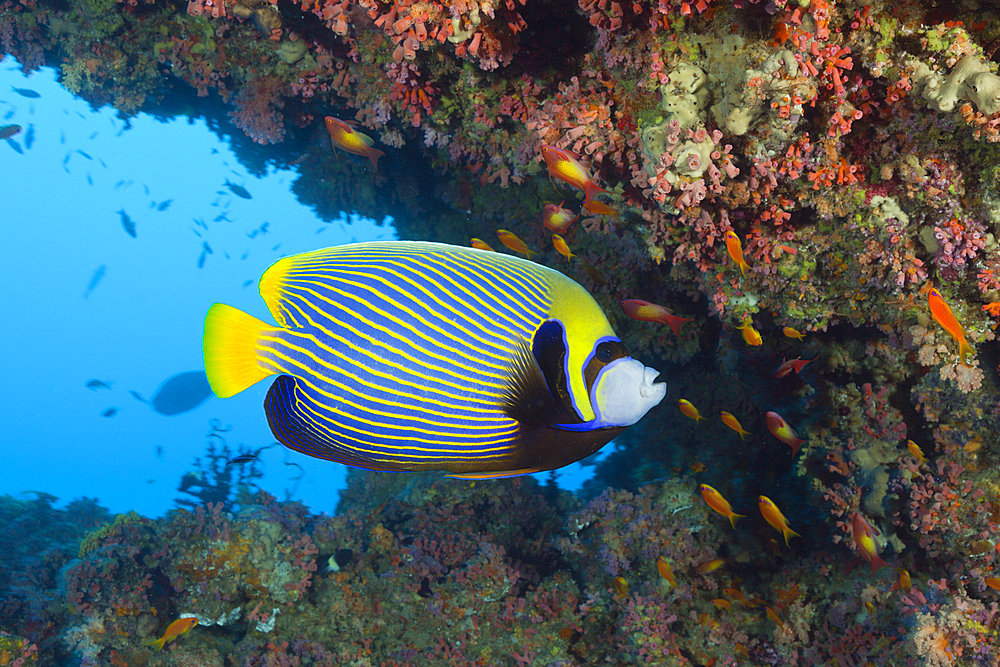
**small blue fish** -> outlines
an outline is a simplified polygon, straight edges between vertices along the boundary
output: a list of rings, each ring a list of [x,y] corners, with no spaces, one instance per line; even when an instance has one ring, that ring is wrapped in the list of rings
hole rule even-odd
[[[30,150],[34,142],[35,135],[34,126],[30,124],[25,137],[25,148]]]
[[[224,184],[232,193],[241,198],[246,199],[252,199],[252,195],[243,187],[239,185],[232,183],[227,179]]]
[[[18,94],[24,97],[33,99],[42,97],[39,93],[31,89],[24,88],[12,87],[12,90]]]
[[[9,138],[5,140],[11,148],[16,152],[23,155],[23,150],[18,142],[13,139]]]
[[[85,387],[93,391],[97,391],[99,389],[111,389],[111,383],[102,381],[98,379],[91,379],[86,382]]]
[[[114,407],[109,407],[101,413],[101,417],[110,418],[115,417],[118,412],[118,408]]]
[[[129,392],[132,397],[136,400],[143,403],[149,403],[140,393],[135,390],[130,390]]]
[[[213,250],[212,249],[207,242],[203,242],[203,250],[209,254],[213,254]]]
[[[118,212],[121,217],[121,222],[124,229],[132,238],[137,238],[136,226],[135,224],[123,209]]]
[[[106,265],[102,265],[95,270],[83,296],[85,299],[89,297],[89,294],[93,291],[104,276],[106,271]]]
[[[204,250],[203,250],[199,256],[197,263],[197,268],[202,269],[204,266],[207,254]]]
[[[244,289],[254,283],[254,279],[250,279],[248,280],[247,280],[243,283],[242,288]]]
[[[231,220],[226,216],[228,215],[224,212],[214,218],[213,221],[216,222],[224,221],[231,222]]]
[[[93,158],[87,153],[77,148],[76,153],[82,156],[88,160],[93,160]]]
[[[167,210],[170,206],[172,202],[172,199],[169,199],[162,202],[157,206],[157,210],[161,212]]]

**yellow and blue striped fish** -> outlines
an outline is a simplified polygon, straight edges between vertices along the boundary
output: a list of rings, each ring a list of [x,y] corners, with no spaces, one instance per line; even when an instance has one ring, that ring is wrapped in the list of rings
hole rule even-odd
[[[630,357],[595,300],[577,283],[552,269],[509,255],[434,243],[410,242],[370,242],[330,248],[281,259],[264,272],[258,288],[278,326],[272,326],[225,304],[214,304],[207,313],[203,345],[207,378],[216,395],[229,398],[272,374],[278,374],[263,403],[273,435],[284,445],[311,456],[377,471],[445,470],[456,476],[474,478],[502,477],[558,468],[594,453],[662,400],[666,385],[654,382],[658,373]]]

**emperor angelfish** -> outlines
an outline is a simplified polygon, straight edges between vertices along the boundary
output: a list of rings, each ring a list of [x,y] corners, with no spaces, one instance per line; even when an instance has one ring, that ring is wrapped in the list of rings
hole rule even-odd
[[[215,303],[206,316],[203,346],[207,379],[217,396],[227,398],[276,373],[263,405],[273,434],[285,446],[311,456],[376,471],[442,470],[464,478],[496,478],[556,469],[593,454],[663,399],[666,385],[654,382],[659,373],[631,358],[595,300],[578,283],[547,267],[513,256],[437,243],[388,241],[345,245],[284,258],[266,269],[258,288],[278,326],[270,325],[227,305]]]

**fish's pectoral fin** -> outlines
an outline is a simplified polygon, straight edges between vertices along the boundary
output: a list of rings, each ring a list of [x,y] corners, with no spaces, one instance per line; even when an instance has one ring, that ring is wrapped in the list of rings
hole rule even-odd
[[[539,366],[527,340],[520,338],[515,343],[515,351],[509,361],[507,383],[502,400],[503,410],[506,415],[522,424],[550,423],[556,415],[552,413],[559,408],[558,403],[550,391],[544,374]]]
[[[221,398],[233,396],[273,373],[262,368],[257,362],[257,342],[262,331],[273,328],[260,320],[240,310],[224,304],[217,303],[210,307],[205,319],[203,350],[206,376],[213,392]]]
[[[407,470],[403,466],[374,461],[366,457],[355,454],[337,442],[333,434],[308,417],[300,402],[295,398],[296,380],[290,375],[280,375],[273,383],[265,398],[264,407],[270,427],[277,440],[287,447],[306,455],[355,467],[376,471],[398,471]]]

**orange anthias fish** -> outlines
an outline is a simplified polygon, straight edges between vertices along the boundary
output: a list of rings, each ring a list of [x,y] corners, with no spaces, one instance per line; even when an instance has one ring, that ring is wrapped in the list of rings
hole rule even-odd
[[[789,374],[793,369],[797,374],[801,373],[802,369],[809,363],[819,358],[817,357],[807,360],[803,360],[800,358],[784,361],[773,375],[774,378],[782,378]]]
[[[542,216],[543,226],[547,229],[558,234],[564,234],[569,227],[580,217],[568,209],[562,207],[562,202],[558,205],[549,203],[544,206]]]
[[[923,453],[921,449],[916,443],[911,440],[907,440],[907,447],[909,452],[917,459],[920,464],[927,464],[927,460]]]
[[[617,212],[594,198],[598,192],[609,192],[594,183],[593,178],[579,162],[579,155],[571,151],[548,145],[541,145],[541,155],[548,168],[549,175],[583,191],[585,195],[585,206],[591,213],[617,216]]]
[[[198,619],[193,617],[188,618],[184,618],[173,621],[167,628],[163,636],[151,643],[159,650],[162,650],[164,645],[189,631],[198,624]]]
[[[720,558],[716,558],[699,565],[696,569],[697,573],[703,575],[710,574],[716,571],[725,565],[725,559]]]
[[[497,234],[500,241],[508,248],[516,252],[523,254],[529,259],[537,253],[529,249],[523,241],[515,234],[507,230],[498,230]]]
[[[488,251],[495,252],[495,251],[489,244],[482,240],[478,238],[473,237],[470,242],[471,246],[476,249]]]
[[[627,582],[624,578],[619,576],[613,580],[613,588],[616,599],[623,599],[629,595],[629,587]]]
[[[776,530],[782,533],[787,547],[790,536],[802,536],[790,529],[786,519],[780,510],[770,499],[762,495],[759,498],[759,507],[762,515],[769,524]]]
[[[852,529],[854,541],[859,553],[865,560],[872,565],[872,575],[879,569],[888,565],[884,560],[880,558],[877,552],[877,545],[874,538],[881,533],[874,527],[859,513],[855,513],[852,524]]]
[[[670,310],[663,306],[642,300],[631,299],[620,302],[627,316],[635,320],[667,324],[676,335],[680,336],[680,329],[688,322],[693,320],[673,315]]]
[[[695,420],[696,423],[703,418],[695,406],[691,402],[686,399],[679,399],[678,404],[679,408],[684,415]]]
[[[724,424],[738,433],[743,440],[744,436],[751,434],[743,429],[740,423],[732,414],[722,410],[721,415],[721,419]]]
[[[783,334],[787,337],[792,338],[796,338],[801,341],[804,341],[804,335],[793,328],[789,326],[783,328]]]
[[[700,489],[701,495],[710,508],[728,518],[733,528],[735,529],[738,518],[744,518],[745,515],[736,514],[727,500],[714,488],[706,484],[701,484]]]
[[[751,317],[746,317],[740,327],[737,327],[741,332],[743,338],[746,343],[752,346],[760,346],[762,343],[762,338],[759,332],[753,327]]]
[[[744,277],[747,269],[751,269],[745,260],[743,253],[741,241],[734,231],[730,230],[725,234],[727,250],[730,256],[739,266]]]
[[[966,339],[964,329],[955,317],[952,311],[937,289],[931,289],[928,298],[928,303],[933,317],[944,330],[958,342],[960,359],[963,365],[968,365],[966,359],[973,351]]]
[[[789,446],[792,450],[794,458],[801,446],[806,440],[799,438],[795,432],[783,418],[775,412],[770,411],[765,414],[766,425],[770,432],[777,438]]]
[[[992,577],[988,577],[984,579],[984,584],[991,588],[995,590],[1000,590],[1000,578]]]
[[[657,569],[661,577],[670,583],[672,587],[677,587],[677,582],[669,562],[662,556],[659,556],[657,563]]]
[[[570,259],[575,256],[570,249],[563,237],[558,234],[553,234],[552,239],[553,245],[558,252],[567,259]]]
[[[324,119],[334,147],[342,149],[350,153],[368,157],[377,171],[377,161],[385,153],[373,147],[374,141],[365,134],[355,131],[354,127],[357,123],[353,121],[342,121],[332,117],[328,116]]]

